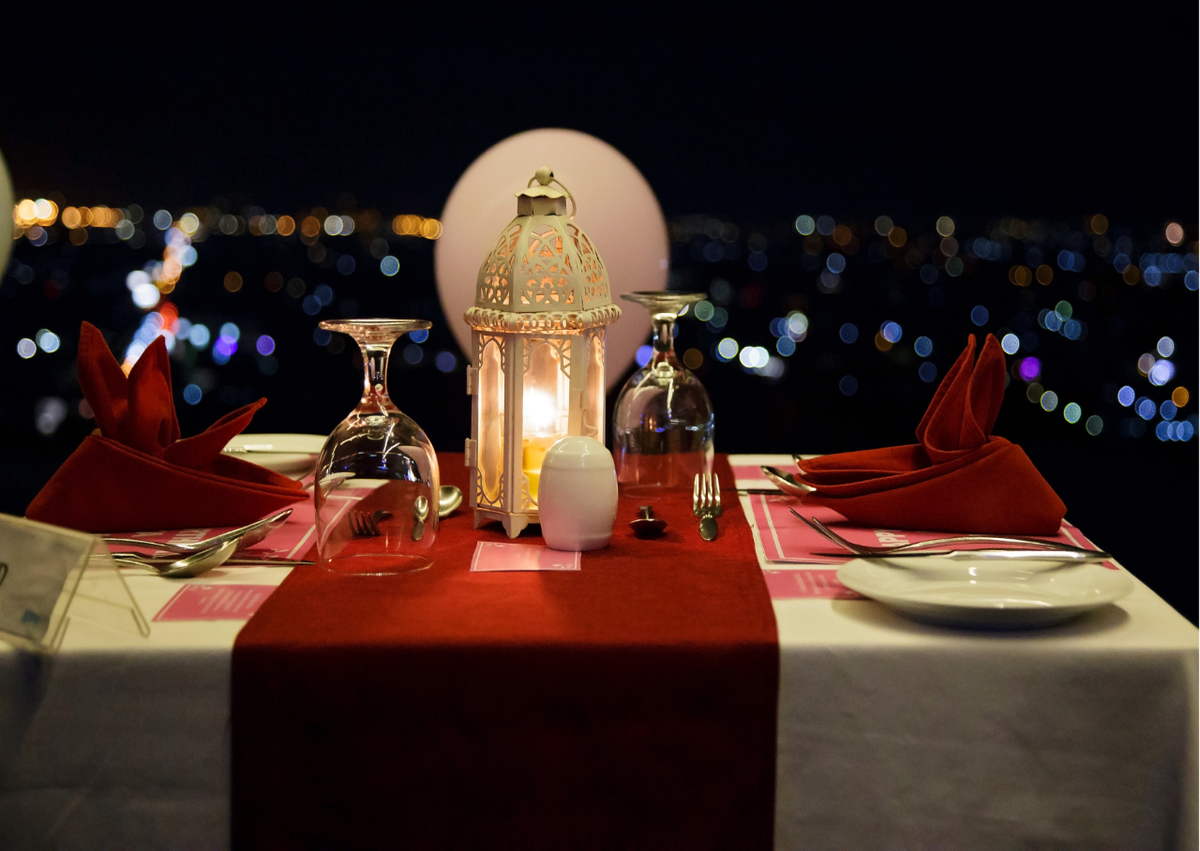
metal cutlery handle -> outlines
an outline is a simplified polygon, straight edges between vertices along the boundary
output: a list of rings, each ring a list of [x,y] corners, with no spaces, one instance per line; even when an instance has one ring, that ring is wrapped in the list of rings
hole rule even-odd
[[[414,541],[421,541],[425,530],[425,522],[429,515],[430,504],[428,498],[424,495],[419,495],[415,501],[413,510],[414,516],[414,524],[411,535]]]
[[[104,537],[103,539],[106,544],[114,544],[151,547],[161,551],[167,551],[175,553],[187,553],[196,551],[196,547],[189,545],[180,545],[164,542],[155,542],[139,539],[116,537]]]
[[[885,547],[857,544],[842,537],[814,517],[807,517],[790,507],[790,512],[804,523],[830,541],[859,556],[885,556],[956,544],[977,543],[1011,544],[1027,548],[1034,547],[1050,552],[1096,554],[1096,550],[1029,537],[1012,535],[976,535],[966,534],[904,544],[894,547]]]
[[[222,454],[276,454],[299,455],[310,455],[314,456],[319,453],[301,451],[294,449],[275,448],[272,444],[262,444],[260,445],[247,445],[231,447],[227,447],[222,450]]]
[[[277,558],[269,556],[255,557],[251,555],[226,558],[222,563],[226,565],[244,565],[297,566],[316,564],[312,561],[295,559]],[[114,561],[139,566],[154,566],[170,564],[178,560],[178,556],[166,555],[153,556],[134,552],[113,552],[109,554]]]

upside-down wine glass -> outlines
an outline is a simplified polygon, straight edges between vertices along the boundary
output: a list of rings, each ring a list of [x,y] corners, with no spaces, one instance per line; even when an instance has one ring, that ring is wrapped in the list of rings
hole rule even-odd
[[[633,374],[622,389],[615,406],[613,430],[614,459],[621,491],[631,495],[650,495],[663,488],[691,488],[695,474],[711,472],[714,453],[714,424],[711,400],[702,384],[677,358],[674,349],[674,333],[677,317],[691,305],[704,299],[704,293],[658,292],[623,293],[621,298],[640,304],[650,312],[654,331],[653,353],[648,363]]]
[[[350,335],[361,348],[364,372],[363,396],[355,409],[334,429],[322,449],[317,464],[315,492],[318,563],[328,570],[341,573],[380,575],[407,572],[429,568],[438,527],[439,471],[435,451],[422,429],[391,402],[386,386],[388,355],[395,341],[406,333],[432,327],[429,321],[397,319],[322,320],[320,328]]]

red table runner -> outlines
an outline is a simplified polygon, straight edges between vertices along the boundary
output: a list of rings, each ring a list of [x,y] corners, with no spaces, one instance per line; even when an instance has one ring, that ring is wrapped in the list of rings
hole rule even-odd
[[[730,490],[716,543],[701,542],[687,493],[655,500],[656,513],[670,523],[663,538],[639,541],[627,530],[639,500],[622,498],[611,546],[583,555],[580,572],[468,573],[477,541],[507,541],[498,523],[474,531],[468,509],[442,522],[432,569],[391,577],[341,576],[315,568],[295,570],[239,634],[233,653],[232,710],[233,769],[232,836],[234,849],[316,848],[497,849],[771,848],[772,844],[779,648],[773,611],[754,551],[751,531]],[[444,483],[466,486],[462,455],[439,455]],[[731,487],[734,479],[725,457],[717,457],[717,473]],[[518,543],[541,544],[526,534]]]

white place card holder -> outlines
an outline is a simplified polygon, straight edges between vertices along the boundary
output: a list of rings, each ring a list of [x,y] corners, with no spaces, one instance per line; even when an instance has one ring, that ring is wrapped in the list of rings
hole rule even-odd
[[[57,649],[72,618],[83,619],[122,632],[144,637],[149,635],[149,626],[102,541],[93,535],[7,515],[0,514],[0,639],[34,650],[52,652]]]

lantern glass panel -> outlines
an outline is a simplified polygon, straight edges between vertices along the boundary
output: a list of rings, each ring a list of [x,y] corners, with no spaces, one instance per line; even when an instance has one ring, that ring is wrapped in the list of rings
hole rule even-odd
[[[569,340],[529,338],[524,341],[526,356],[523,379],[522,434],[522,470],[528,478],[530,496],[536,502],[541,468],[546,452],[555,442],[568,434],[570,392],[569,369]]]
[[[504,395],[504,374],[501,342],[496,338],[481,338],[480,345],[479,392],[477,396],[479,432],[478,445],[478,464],[482,501],[491,505],[499,505],[501,497],[501,479],[503,463]]]
[[[605,403],[604,354],[604,333],[592,331],[588,335],[588,366],[586,394],[583,415],[583,434],[604,442]]]

